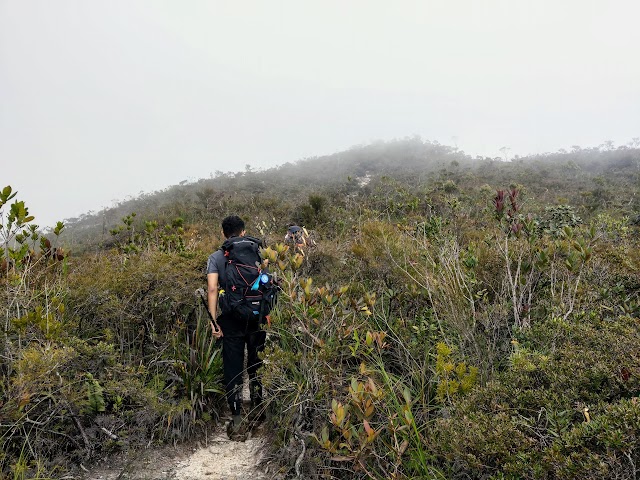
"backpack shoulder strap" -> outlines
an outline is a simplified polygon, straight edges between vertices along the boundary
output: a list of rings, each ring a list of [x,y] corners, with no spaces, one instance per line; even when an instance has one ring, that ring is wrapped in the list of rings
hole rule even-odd
[[[259,247],[263,247],[264,246],[264,242],[260,239],[256,237],[245,235],[244,237],[240,237],[251,241],[252,241],[258,244]]]
[[[222,250],[225,251],[229,250],[235,243],[250,241],[255,243],[262,247],[264,246],[264,242],[260,239],[256,237],[247,235],[240,237],[233,237],[226,239],[223,243],[221,247]]]
[[[217,265],[218,269],[218,282],[221,289],[226,289],[226,276],[227,262],[225,254],[225,251],[222,246],[219,249],[220,252],[222,252],[221,258]]]

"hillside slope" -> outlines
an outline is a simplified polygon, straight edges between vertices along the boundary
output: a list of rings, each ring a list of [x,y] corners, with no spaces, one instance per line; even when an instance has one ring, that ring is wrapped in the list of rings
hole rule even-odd
[[[54,476],[71,465],[155,444],[175,443],[201,435],[223,418],[220,347],[212,339],[201,296],[206,258],[221,242],[220,219],[231,212],[243,216],[251,233],[264,237],[269,248],[263,251],[283,287],[270,325],[263,373],[269,420],[265,425],[270,457],[282,478],[633,478],[640,460],[640,249],[637,223],[640,149],[578,150],[509,161],[469,157],[453,149],[414,138],[362,147],[265,171],[228,174],[174,187],[71,222],[49,241],[70,253],[62,258],[45,249],[36,232],[21,235],[31,222],[26,214],[18,218],[1,280],[0,303],[5,321],[0,374],[0,470],[7,476]],[[291,220],[313,229],[318,243],[302,257],[280,243]],[[3,198],[2,218],[13,200]]]
[[[471,196],[484,186],[489,189],[519,185],[541,205],[570,204],[583,215],[607,208],[617,209],[623,215],[636,215],[640,204],[635,193],[639,171],[638,149],[622,148],[615,150],[584,149],[518,158],[508,162],[498,159],[471,157],[455,149],[415,138],[389,142],[380,142],[321,157],[305,159],[263,171],[248,171],[233,173],[218,172],[216,177],[173,186],[162,191],[145,194],[97,213],[66,220],[67,229],[62,237],[69,248],[82,249],[104,242],[109,243],[110,231],[120,223],[122,218],[134,212],[138,214],[138,222],[151,219],[168,222],[179,216],[189,223],[199,223],[232,210],[253,213],[256,205],[267,209],[273,204],[273,216],[285,214],[284,219],[301,222],[314,221],[303,211],[310,195],[320,195],[343,204],[357,195],[369,196],[377,187],[381,190],[390,188],[380,184],[389,178],[401,183],[403,189],[422,194],[440,187]],[[285,212],[281,203],[290,204]]]

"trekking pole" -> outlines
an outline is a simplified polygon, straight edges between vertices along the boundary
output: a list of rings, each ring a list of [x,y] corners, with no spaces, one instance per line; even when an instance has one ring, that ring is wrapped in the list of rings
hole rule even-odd
[[[202,288],[198,288],[195,293],[201,300],[210,319],[214,320],[209,310],[208,305],[205,299],[205,296],[204,291]]]
[[[199,287],[196,291],[197,296],[200,298],[207,314],[210,319],[217,328],[219,331],[220,327],[217,323],[216,319],[214,319],[210,311],[206,300],[205,299],[205,294],[203,289]]]

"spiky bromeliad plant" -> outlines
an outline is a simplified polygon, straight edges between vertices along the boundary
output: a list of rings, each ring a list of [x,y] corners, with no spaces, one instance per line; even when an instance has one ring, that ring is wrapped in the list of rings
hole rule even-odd
[[[222,382],[223,373],[222,368],[221,348],[212,334],[206,309],[199,303],[195,310],[195,327],[191,330],[185,325],[183,340],[178,342],[175,346],[176,356],[176,366],[182,387],[190,401],[191,409],[191,418],[194,423],[197,419],[208,420],[215,411],[214,407],[219,401],[224,393]]]

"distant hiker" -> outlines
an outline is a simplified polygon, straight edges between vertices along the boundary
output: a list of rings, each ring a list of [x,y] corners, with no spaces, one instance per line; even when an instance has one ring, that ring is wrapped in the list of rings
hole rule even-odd
[[[305,254],[304,249],[308,246],[314,246],[315,242],[311,238],[308,232],[305,227],[301,227],[294,223],[290,223],[288,226],[288,230],[284,238],[285,245],[286,244],[292,245],[297,252],[304,256]]]
[[[273,303],[275,295],[275,288],[271,277],[266,270],[262,270],[259,249],[263,244],[259,239],[245,235],[245,223],[239,216],[228,216],[222,222],[222,230],[226,239],[221,248],[209,256],[207,268],[208,306],[212,318],[211,326],[214,337],[222,337],[224,379],[227,399],[232,416],[228,429],[229,437],[238,432],[242,421],[242,392],[245,345],[247,350],[247,367],[252,412],[261,414],[262,395],[262,386],[257,373],[262,364],[258,355],[264,348],[266,333],[262,328]],[[218,304],[221,308],[221,315],[218,317]]]

